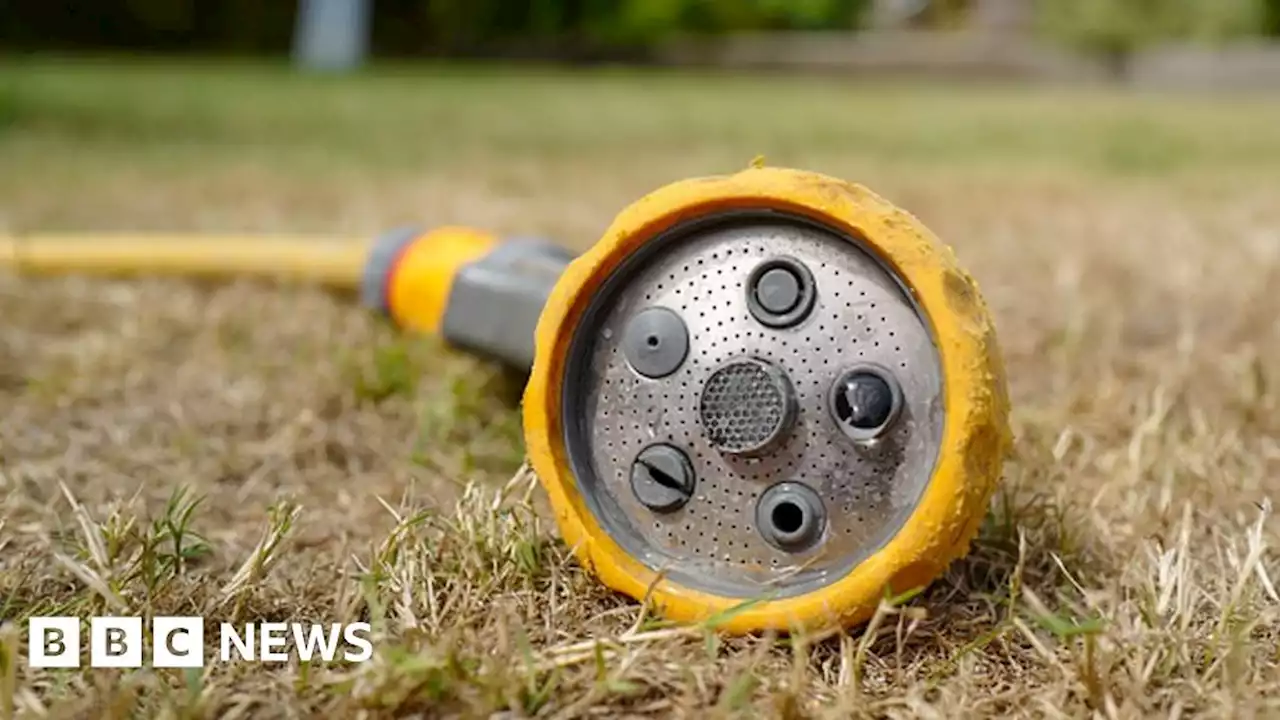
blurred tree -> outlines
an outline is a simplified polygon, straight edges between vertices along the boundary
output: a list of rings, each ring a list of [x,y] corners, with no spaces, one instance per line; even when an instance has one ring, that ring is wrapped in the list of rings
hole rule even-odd
[[[674,35],[763,30],[847,30],[865,26],[873,18],[872,7],[906,7],[933,26],[965,23],[972,14],[995,17],[1034,1],[1045,31],[1108,57],[1121,70],[1130,51],[1163,38],[1216,39],[1247,33],[1280,35],[1280,0],[523,0],[374,0],[373,51],[381,56],[494,56],[516,53],[553,57],[640,57],[645,49]],[[0,49],[121,49],[170,52],[216,52],[284,55],[289,49],[299,0],[0,0]]]
[[[1176,37],[1213,42],[1259,34],[1263,32],[1267,10],[1268,0],[1214,0],[1210,3],[1199,0],[1182,0],[1183,10],[1180,24],[1174,26],[1173,33]]]
[[[73,0],[0,0],[0,45],[16,49],[127,49],[135,51],[273,53],[287,50],[292,28],[295,0],[97,0],[90,4]]]
[[[149,0],[123,0],[123,10],[142,26],[156,33],[189,33],[194,27],[196,11],[194,2]]]
[[[545,56],[571,55],[589,48],[600,55],[615,51],[631,54],[675,34],[782,29],[851,29],[859,26],[872,0],[524,0],[375,0],[372,45],[380,55],[489,55],[533,51]],[[180,52],[287,53],[299,0],[96,0],[90,3],[73,0],[0,0],[0,45],[11,48],[106,48]]]
[[[1034,14],[1036,0],[973,0],[971,11],[972,15],[971,24],[985,30],[1004,33],[1018,33],[1028,29]]]
[[[1103,57],[1115,75],[1125,75],[1129,60],[1134,52],[1152,43],[1169,40],[1219,41],[1227,38],[1260,33],[1263,26],[1266,0],[1045,0],[1041,4],[1043,26],[1052,35]]]
[[[491,54],[504,48],[555,50],[551,54],[573,54],[587,50],[612,48],[623,53],[652,45],[676,34],[714,34],[735,31],[782,29],[851,29],[857,27],[870,0],[530,0],[521,4],[499,0],[417,0],[424,20],[423,47],[433,54]]]
[[[1272,36],[1280,36],[1280,0],[1264,0],[1262,16],[1262,30],[1264,34]]]

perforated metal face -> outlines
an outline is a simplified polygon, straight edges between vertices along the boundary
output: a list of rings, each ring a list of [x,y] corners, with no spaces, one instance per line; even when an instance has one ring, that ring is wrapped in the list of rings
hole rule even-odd
[[[654,240],[614,272],[594,298],[574,334],[565,366],[565,444],[580,492],[604,529],[632,556],[686,586],[725,596],[752,597],[767,591],[781,597],[812,591],[841,577],[896,534],[917,503],[934,469],[943,425],[942,382],[938,356],[930,332],[906,290],[862,244],[805,221],[771,212],[723,216],[688,224]],[[892,421],[871,440],[851,436],[833,414],[832,389],[858,366],[887,370],[898,394]],[[675,312],[687,327],[688,351],[679,367],[658,379],[644,376],[627,362],[623,334],[635,315],[656,306]],[[676,511],[658,513],[635,497],[631,480],[636,455],[658,442],[685,452],[696,477],[692,495]],[[781,259],[799,264],[813,285],[813,301],[799,320],[778,328],[760,320],[759,293],[752,309],[752,282],[760,265]],[[792,494],[802,485],[820,502],[820,529],[801,544],[777,542],[790,528],[760,528],[768,517],[788,522],[792,508],[759,508],[776,497],[783,482]]]

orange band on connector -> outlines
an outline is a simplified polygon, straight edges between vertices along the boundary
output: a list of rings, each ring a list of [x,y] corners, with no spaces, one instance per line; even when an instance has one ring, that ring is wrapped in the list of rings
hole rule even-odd
[[[397,325],[406,330],[428,333],[439,333],[454,278],[462,267],[484,256],[497,244],[497,238],[483,231],[464,227],[444,227],[430,231],[404,246],[391,265],[386,290],[386,305],[390,315]]]

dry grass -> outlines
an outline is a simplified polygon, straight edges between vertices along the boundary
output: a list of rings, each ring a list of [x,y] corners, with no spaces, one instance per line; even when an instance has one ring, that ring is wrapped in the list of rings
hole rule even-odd
[[[408,219],[470,223],[587,244],[623,204],[669,179],[740,168],[754,154],[863,181],[916,213],[948,240],[984,286],[1006,353],[1015,407],[1016,453],[974,552],[923,595],[884,608],[867,630],[836,637],[719,639],[704,628],[666,628],[588,579],[557,540],[530,477],[522,473],[516,405],[521,380],[424,340],[401,338],[342,299],[302,288],[202,287],[180,281],[0,280],[0,618],[0,717],[586,716],[1255,717],[1280,715],[1280,571],[1270,499],[1280,487],[1280,202],[1280,103],[1242,98],[1133,98],[1102,93],[866,86],[830,81],[625,75],[508,77],[481,71],[388,72],[357,81],[301,80],[270,69],[35,64],[0,68],[0,229],[134,228],[375,231]],[[212,620],[373,621],[377,659],[361,666],[210,665],[203,671],[30,671],[22,659],[22,619],[35,614],[104,612],[204,614]]]

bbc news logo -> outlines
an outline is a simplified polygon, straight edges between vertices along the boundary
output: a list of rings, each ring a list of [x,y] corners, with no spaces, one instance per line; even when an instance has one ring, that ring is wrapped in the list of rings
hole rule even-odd
[[[301,661],[323,660],[328,663],[338,659],[354,663],[365,662],[372,657],[371,626],[367,623],[335,624],[313,624],[264,622],[239,625],[220,623],[217,660],[224,663],[236,660],[262,663],[287,662],[294,657]],[[156,617],[152,619],[149,644],[141,617],[109,616],[90,618],[87,644],[90,667],[138,668],[144,665],[144,650],[149,649],[150,666],[160,668],[202,668],[207,660],[204,639],[205,621],[200,617]],[[28,665],[34,668],[79,668],[82,660],[81,619],[76,617],[32,617],[28,629]]]

